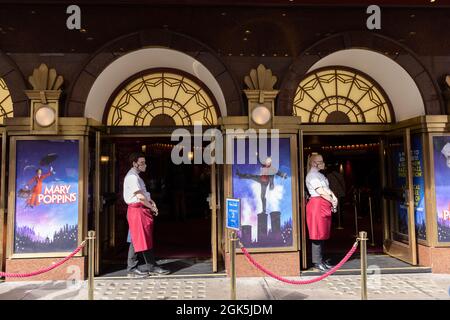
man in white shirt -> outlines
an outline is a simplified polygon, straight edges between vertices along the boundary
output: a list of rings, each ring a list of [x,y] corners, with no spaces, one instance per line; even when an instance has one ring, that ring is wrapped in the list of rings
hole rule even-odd
[[[127,218],[129,226],[130,244],[127,263],[127,271],[130,276],[144,276],[158,274],[166,274],[170,272],[162,268],[157,265],[153,252],[153,216],[158,216],[158,210],[153,200],[151,200],[150,194],[146,189],[145,183],[139,175],[141,172],[145,172],[146,168],[145,155],[140,152],[130,154],[129,159],[132,167],[124,178],[123,197],[128,206],[127,214]],[[140,269],[138,267],[138,254],[142,255],[146,265]]]
[[[322,272],[326,272],[333,267],[323,258],[323,251],[324,241],[330,238],[331,220],[332,211],[337,207],[338,201],[336,197],[329,187],[329,183],[327,179],[320,171],[325,169],[325,164],[321,155],[314,152],[308,160],[308,164],[309,170],[305,179],[306,186],[310,196],[310,198],[306,206],[306,214],[309,237],[311,241],[312,249],[312,261],[315,268]]]

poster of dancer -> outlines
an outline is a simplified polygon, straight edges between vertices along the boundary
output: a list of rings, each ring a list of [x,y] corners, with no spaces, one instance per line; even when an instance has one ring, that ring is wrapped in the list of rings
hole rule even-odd
[[[450,186],[448,182],[450,181],[450,136],[433,136],[433,143],[434,173],[436,204],[436,211],[438,239],[439,242],[450,242]]]
[[[426,240],[426,235],[425,192],[424,169],[422,146],[422,141],[420,135],[413,135],[411,143],[411,159],[412,163],[413,185],[414,202],[415,218],[416,232],[417,238],[422,240]]]
[[[79,203],[79,140],[17,140],[15,145],[16,153],[15,197],[14,202],[15,212],[13,254],[31,254],[62,252],[72,252],[77,246],[78,241]]]
[[[235,142],[234,163],[232,167],[232,197],[241,200],[241,224],[240,237],[243,244],[249,248],[280,248],[295,247],[295,234],[294,230],[296,213],[295,194],[292,176],[294,169],[294,164],[291,158],[293,146],[291,138],[281,137],[279,141],[279,150],[271,150],[271,143],[269,138],[267,142],[267,156],[258,157],[256,163],[251,164],[248,153],[253,151],[249,147],[251,139],[245,139],[245,163],[238,163],[238,155],[237,138]],[[275,158],[274,152],[279,152],[276,167],[273,162]],[[260,146],[257,152],[260,156]]]

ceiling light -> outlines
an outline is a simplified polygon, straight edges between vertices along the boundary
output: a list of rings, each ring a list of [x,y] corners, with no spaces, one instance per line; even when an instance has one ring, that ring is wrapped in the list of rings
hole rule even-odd
[[[245,34],[250,34],[252,32],[249,30],[245,30]]]

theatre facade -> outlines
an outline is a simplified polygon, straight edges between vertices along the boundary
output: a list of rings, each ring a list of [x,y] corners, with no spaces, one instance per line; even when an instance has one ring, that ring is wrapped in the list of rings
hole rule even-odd
[[[127,157],[133,151],[144,151],[149,167],[143,178],[161,212],[155,221],[155,248],[157,256],[174,272],[184,270],[182,274],[225,274],[229,272],[229,231],[225,228],[226,198],[241,199],[241,242],[260,264],[282,276],[298,276],[309,270],[311,259],[305,213],[305,179],[308,156],[315,151],[323,155],[329,173],[341,176],[341,206],[333,221],[333,229],[325,250],[338,261],[351,247],[359,230],[369,232],[369,254],[389,264],[380,266],[386,273],[397,266],[419,272],[450,273],[450,75],[450,51],[448,26],[450,11],[449,7],[399,6],[393,1],[383,8],[383,29],[367,30],[365,6],[357,5],[319,7],[274,3],[263,8],[250,0],[246,6],[236,6],[230,0],[207,6],[200,2],[196,4],[147,5],[135,4],[125,7],[114,4],[81,6],[83,30],[58,29],[57,22],[68,18],[63,5],[8,5],[0,56],[0,132],[1,136],[0,271],[24,273],[41,269],[70,254],[86,238],[88,230],[96,230],[96,276],[120,275],[126,263],[127,235],[126,204],[122,200],[123,179],[129,168]],[[250,163],[250,155],[266,149],[271,156],[271,143],[252,149],[252,142],[265,135],[272,136],[275,128],[279,134],[279,171],[264,183],[261,163]],[[65,265],[31,280],[86,278],[88,250],[83,250]],[[216,141],[216,155],[225,149],[226,140],[243,147],[244,163],[211,163],[196,161],[210,150],[212,140]],[[236,259],[238,276],[262,276],[239,252]],[[31,24],[40,20],[47,37],[38,34]],[[188,163],[173,163],[173,154],[183,155]],[[13,21],[30,19],[28,24],[15,25]],[[182,138],[189,142],[189,147],[178,147]],[[18,41],[17,33],[28,41]]]

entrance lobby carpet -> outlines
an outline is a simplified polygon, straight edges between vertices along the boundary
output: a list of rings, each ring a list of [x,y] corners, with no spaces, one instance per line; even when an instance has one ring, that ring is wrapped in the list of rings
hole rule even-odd
[[[381,254],[368,254],[367,259],[368,275],[379,273],[380,274],[418,273],[431,273],[431,267],[413,266],[407,263],[387,255]],[[359,252],[357,251],[351,259],[345,263],[334,275],[356,275],[360,274],[360,268],[361,264]],[[310,267],[310,269],[302,271],[302,276],[314,276],[323,274],[316,269]],[[338,256],[336,255],[330,255],[328,256],[332,265],[336,265],[344,256],[346,254]]]
[[[171,273],[166,277],[175,276],[196,276],[205,275],[212,276],[216,275],[219,276],[223,276],[225,272],[224,270],[219,268],[217,273],[212,273],[212,263],[211,259],[185,258],[179,258],[177,259],[166,259],[158,260],[158,264],[162,267],[171,271]],[[127,277],[127,273],[125,264],[118,264],[116,265],[111,265],[105,266],[104,270],[99,278],[120,277]]]

